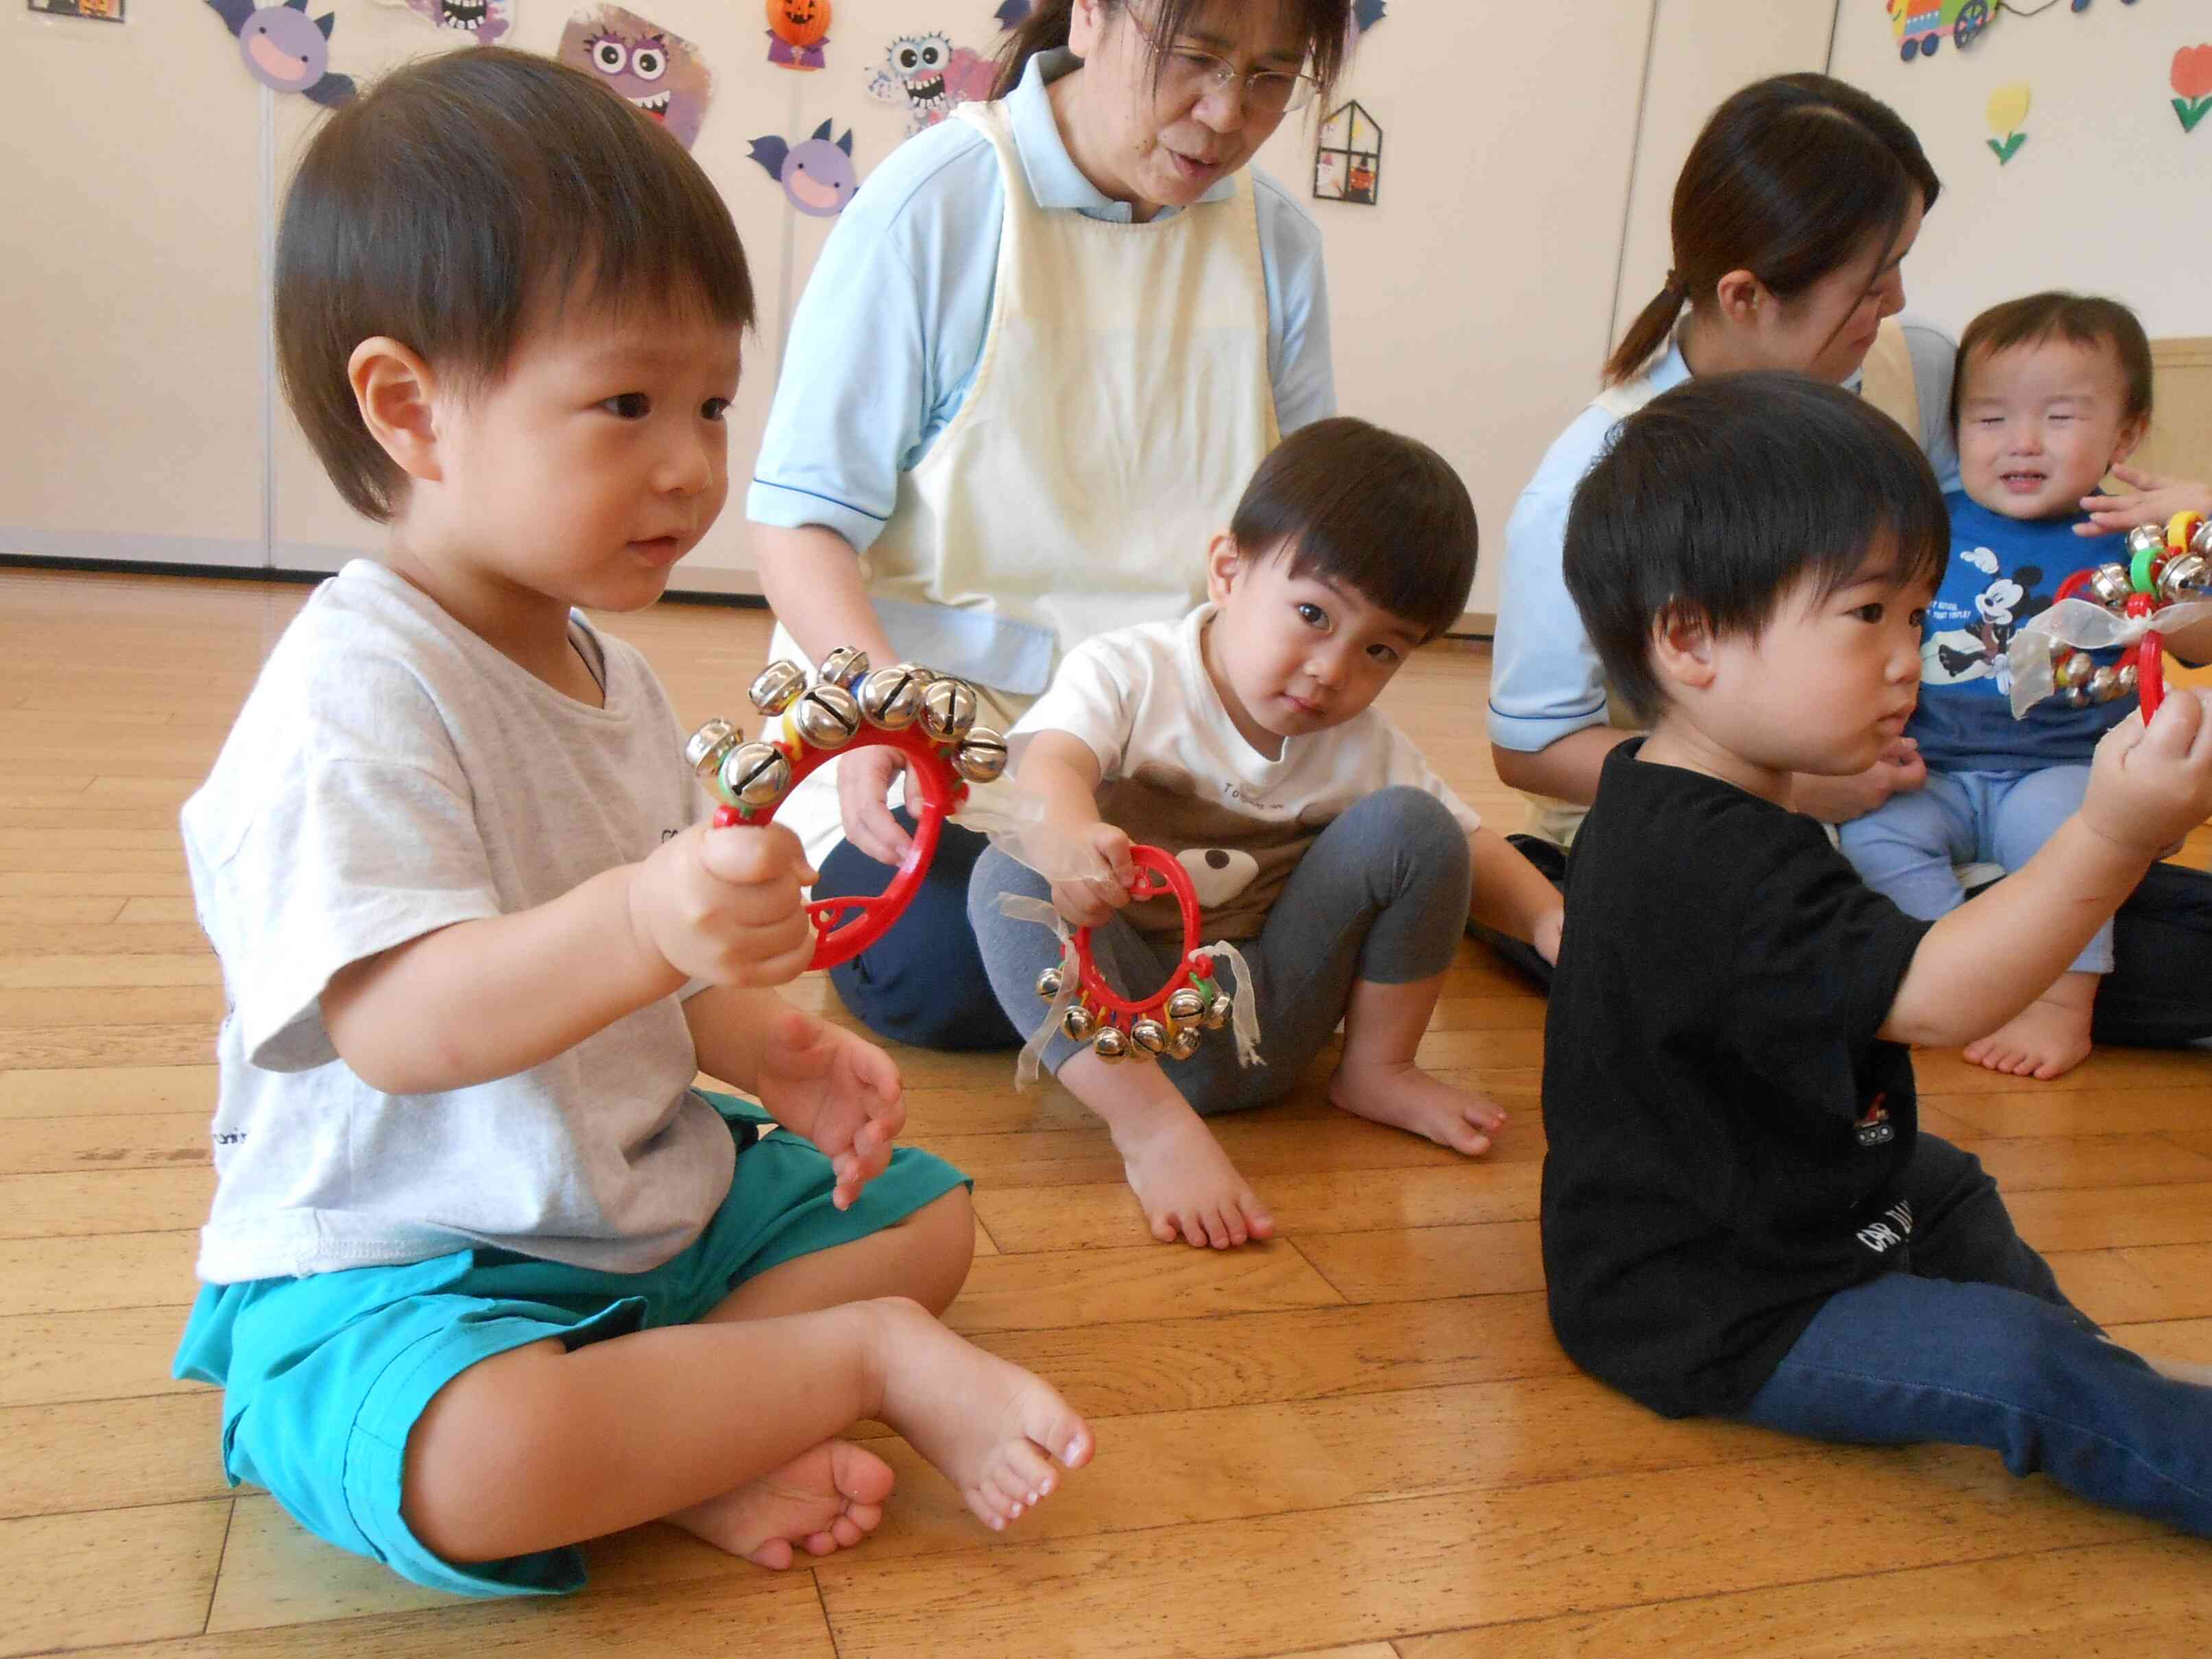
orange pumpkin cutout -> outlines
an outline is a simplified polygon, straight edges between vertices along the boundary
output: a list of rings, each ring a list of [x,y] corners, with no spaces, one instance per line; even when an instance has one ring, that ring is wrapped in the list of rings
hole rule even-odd
[[[769,60],[795,67],[822,68],[821,45],[825,42],[830,25],[832,9],[830,0],[767,0],[766,15],[772,38]],[[803,64],[792,61],[801,56],[813,60]]]

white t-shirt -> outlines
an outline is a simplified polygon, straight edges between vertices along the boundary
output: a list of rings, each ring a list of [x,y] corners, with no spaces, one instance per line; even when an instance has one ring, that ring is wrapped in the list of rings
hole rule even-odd
[[[427,597],[380,565],[358,560],[318,589],[272,651],[207,781],[182,810],[184,836],[199,918],[221,960],[229,1006],[217,1041],[222,1084],[213,1127],[219,1186],[202,1240],[198,1274],[217,1283],[422,1260],[480,1243],[596,1269],[642,1272],[687,1247],[726,1195],[733,1169],[733,1141],[711,1105],[690,1090],[696,1053],[678,997],[655,1001],[530,1071],[450,1093],[393,1097],[368,1087],[335,1054],[319,998],[343,967],[441,927],[538,907],[611,866],[641,859],[709,810],[682,755],[683,734],[664,692],[639,653],[574,618],[570,635],[604,683],[603,709],[564,696],[453,621]]]
[[[1364,796],[1389,786],[1421,788],[1443,803],[1470,835],[1481,820],[1431,769],[1417,748],[1372,707],[1344,724],[1284,740],[1279,758],[1262,757],[1237,730],[1203,664],[1200,641],[1217,607],[1206,604],[1178,622],[1140,624],[1094,636],[1070,651],[1046,692],[1013,729],[1014,744],[1042,729],[1066,732],[1091,748],[1101,769],[1099,813],[1136,841],[1172,852],[1191,873],[1203,912],[1205,937],[1235,939],[1255,936],[1300,857],[1325,827]],[[1181,925],[1171,897],[1133,905],[1124,913],[1141,929],[1168,932]]]

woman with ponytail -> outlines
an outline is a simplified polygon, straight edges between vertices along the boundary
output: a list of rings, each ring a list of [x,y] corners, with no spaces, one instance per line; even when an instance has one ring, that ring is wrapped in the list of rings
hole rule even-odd
[[[1040,0],[1009,39],[995,100],[966,106],[886,157],[836,222],[797,309],[747,507],[757,567],[778,619],[775,653],[815,660],[842,644],[962,675],[986,692],[985,722],[1009,724],[1044,687],[1063,651],[1103,629],[1183,615],[1204,597],[1205,568],[1189,554],[1230,518],[1244,484],[1282,433],[1335,412],[1320,233],[1291,195],[1246,163],[1286,117],[1325,103],[1347,52],[1353,0]],[[878,1034],[935,1048],[1012,1045],[1019,1040],[992,992],[966,915],[966,885],[982,838],[948,825],[925,888],[898,927],[832,978],[849,1007]],[[879,892],[908,847],[911,820],[887,805],[897,764],[881,749],[856,751],[808,778],[777,816],[802,836],[823,898]]]
[[[1914,434],[1948,489],[1956,483],[1956,453],[1947,421],[1954,344],[1936,330],[1890,321],[1905,304],[1900,268],[1941,186],[1911,130],[1885,105],[1844,82],[1808,72],[1760,80],[1730,96],[1709,118],[1680,173],[1672,204],[1673,269],[1604,365],[1604,390],[1552,446],[1509,520],[1488,723],[1498,776],[1534,799],[1530,836],[1512,838],[1541,867],[1556,870],[1595,789],[1606,752],[1632,732],[1618,728],[1597,659],[1565,586],[1560,565],[1567,510],[1575,488],[1626,415],[1690,375],[1752,368],[1784,368],[1861,389]],[[1800,808],[1836,822],[1873,810],[1897,789],[1917,787],[1925,773],[1905,748],[1858,778],[1800,780]]]

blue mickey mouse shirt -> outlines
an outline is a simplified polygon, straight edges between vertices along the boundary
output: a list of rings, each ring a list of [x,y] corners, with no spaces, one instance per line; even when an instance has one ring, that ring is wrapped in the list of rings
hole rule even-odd
[[[2025,521],[1997,514],[1956,490],[1946,495],[1951,525],[1951,552],[1937,596],[1928,610],[1923,630],[1922,684],[1917,708],[1907,728],[1930,767],[1943,771],[2019,771],[2063,763],[2087,763],[2099,738],[2135,708],[2132,696],[2076,710],[2057,697],[2045,697],[2018,720],[2011,714],[2006,651],[2014,632],[2051,605],[2060,586],[2075,572],[2126,560],[2122,535],[2081,538],[2073,532],[2074,518]],[[2100,660],[2118,659],[2115,652],[2096,653]]]

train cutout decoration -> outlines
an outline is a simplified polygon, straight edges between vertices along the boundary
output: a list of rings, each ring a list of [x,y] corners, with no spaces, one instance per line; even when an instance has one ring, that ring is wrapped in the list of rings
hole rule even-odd
[[[1885,0],[1903,61],[1910,63],[1918,57],[1934,57],[1948,35],[1961,52],[1967,49],[1992,20],[1997,0]]]
[[[1157,847],[1136,845],[1131,855],[1145,879],[1132,893],[1138,901],[1172,892],[1178,903],[1183,928],[1179,963],[1157,991],[1140,1000],[1124,999],[1109,986],[1096,964],[1087,926],[1075,932],[1069,953],[1078,979],[1070,985],[1067,958],[1042,970],[1035,987],[1041,1000],[1059,1008],[1058,1029],[1073,1042],[1088,1044],[1101,1060],[1111,1063],[1127,1059],[1188,1060],[1197,1053],[1205,1032],[1231,1025],[1237,1011],[1235,994],[1218,982],[1212,950],[1200,947],[1200,908],[1188,873],[1175,856]]]
[[[2069,708],[2081,708],[2137,694],[2146,722],[2154,716],[2164,696],[2164,630],[2212,617],[2212,520],[2189,511],[2177,514],[2165,525],[2138,526],[2124,539],[2128,560],[2075,573],[2058,588],[2052,605],[2015,635],[2007,652],[2011,708],[2016,718],[2045,697],[2056,696]],[[2124,646],[2127,653],[2117,663],[2099,664],[2087,652]]]
[[[690,736],[685,758],[718,803],[714,827],[769,823],[793,788],[813,771],[847,750],[872,746],[890,747],[906,757],[922,797],[912,806],[915,828],[908,854],[881,895],[842,896],[811,902],[806,908],[818,937],[810,967],[822,969],[844,963],[878,941],[911,903],[936,854],[945,820],[967,800],[969,785],[991,782],[1003,775],[1008,757],[1005,738],[976,722],[978,695],[968,682],[909,662],[874,670],[864,651],[842,647],[824,657],[812,677],[797,663],[781,659],[769,663],[753,681],[747,696],[753,707],[770,722],[758,739],[749,740],[726,719],[708,720]]]

